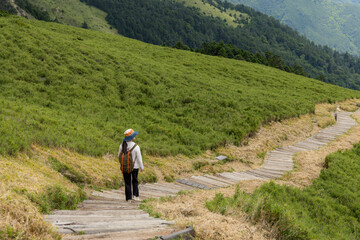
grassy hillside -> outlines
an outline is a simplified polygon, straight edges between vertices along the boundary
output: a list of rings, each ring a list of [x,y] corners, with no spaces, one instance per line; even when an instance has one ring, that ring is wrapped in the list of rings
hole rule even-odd
[[[301,189],[287,186],[283,186],[273,183],[267,183],[250,195],[237,191],[233,197],[226,198],[219,193],[212,201],[208,201],[207,205],[210,210],[224,214],[233,214],[234,211],[242,210],[250,214],[253,220],[258,221],[267,221],[272,226],[278,230],[278,239],[359,239],[360,219],[360,185],[358,180],[360,176],[360,144],[356,144],[352,150],[348,150],[344,152],[339,151],[326,157],[325,169],[321,173],[319,178],[315,180],[311,186]]]
[[[213,57],[162,47],[154,46],[114,35],[74,28],[58,24],[33,21],[11,16],[0,18],[0,57],[1,61],[0,98],[0,154],[11,154],[28,149],[32,143],[48,146],[64,146],[82,153],[101,155],[108,152],[115,153],[123,137],[123,131],[130,127],[140,131],[139,142],[146,153],[166,155],[182,153],[187,155],[194,154],[229,143],[239,144],[244,137],[252,133],[264,122],[295,116],[313,111],[315,103],[325,101],[333,102],[351,97],[359,97],[359,92],[345,89],[259,65],[217,57]]]
[[[274,17],[284,23],[297,30],[318,44],[327,45],[341,52],[347,52],[358,55],[360,54],[360,29],[357,24],[360,19],[360,10],[359,1],[342,1],[326,0],[316,1],[306,0],[294,1],[290,0],[282,1],[280,5],[278,0],[232,0],[233,3],[240,3],[249,6]]]
[[[96,8],[87,5],[83,3],[78,0],[63,0],[59,1],[55,0],[47,1],[49,0],[14,0],[21,6],[29,3],[33,6],[39,11],[40,10],[45,12],[49,15],[50,19],[57,21],[63,24],[79,27],[83,27],[85,22],[88,28],[95,30],[112,33],[116,33],[116,30],[112,29],[105,19],[107,15],[106,13]]]
[[[206,1],[198,0],[177,0],[177,2],[182,3],[184,3],[185,6],[198,8],[204,15],[213,17],[217,17],[223,20],[230,26],[235,27],[240,26],[244,26],[244,24],[241,24],[241,21],[245,21],[247,22],[251,21],[251,19],[249,15],[245,13],[240,12],[234,9],[225,9],[221,10],[213,5]],[[216,1],[212,3],[216,5]]]
[[[216,0],[204,0],[203,2],[211,5],[224,14],[235,10],[241,13],[245,13],[250,17],[251,21],[244,19],[240,20],[241,27],[233,27],[228,25],[226,19],[205,14],[201,8],[184,6],[191,1],[176,2],[171,0],[81,0],[108,13],[106,19],[113,27],[117,29],[119,34],[153,44],[172,46],[180,41],[189,47],[198,48],[203,44],[210,41],[230,43],[241,49],[249,51],[254,54],[259,53],[264,56],[268,52],[279,55],[286,65],[293,66],[298,65],[302,67],[309,76],[344,87],[355,89],[359,89],[360,83],[360,59],[347,54],[342,54],[327,47],[316,45],[294,30],[275,19],[243,5],[234,5],[226,1]]]

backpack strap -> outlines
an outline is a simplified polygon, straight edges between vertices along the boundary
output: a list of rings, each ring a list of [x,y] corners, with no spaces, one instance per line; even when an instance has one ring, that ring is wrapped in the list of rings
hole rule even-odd
[[[135,145],[128,151],[131,152],[132,152],[137,145],[136,142]]]

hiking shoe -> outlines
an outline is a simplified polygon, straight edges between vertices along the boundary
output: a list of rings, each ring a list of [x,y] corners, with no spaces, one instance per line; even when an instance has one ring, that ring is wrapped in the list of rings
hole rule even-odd
[[[133,199],[135,201],[140,201],[142,200],[138,197],[134,196]]]

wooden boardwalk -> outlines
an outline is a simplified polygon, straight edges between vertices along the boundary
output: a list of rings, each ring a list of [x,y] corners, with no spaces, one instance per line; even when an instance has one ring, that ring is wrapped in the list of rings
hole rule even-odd
[[[166,235],[174,231],[173,222],[150,217],[146,212],[138,209],[139,203],[129,203],[124,200],[124,194],[123,190],[111,190],[113,191],[94,192],[89,199],[80,204],[78,210],[71,211],[67,210],[55,211],[50,215],[45,216],[45,219],[53,224],[61,234],[66,234],[63,239],[117,239],[122,240],[129,239],[152,239],[156,236],[162,235]],[[315,150],[327,144],[357,124],[355,120],[350,117],[354,113],[343,112],[337,112],[338,120],[336,124],[320,131],[309,138],[292,146],[286,147],[280,147],[266,154],[264,163],[260,168],[242,172],[235,172],[219,173],[215,175],[195,176],[178,180],[174,183],[163,183],[143,184],[139,186],[141,199],[173,195],[182,190],[203,189],[211,189],[225,187],[232,185],[244,180],[261,179],[275,179],[281,177],[285,172],[293,170],[294,165],[292,159],[295,153],[303,151]]]

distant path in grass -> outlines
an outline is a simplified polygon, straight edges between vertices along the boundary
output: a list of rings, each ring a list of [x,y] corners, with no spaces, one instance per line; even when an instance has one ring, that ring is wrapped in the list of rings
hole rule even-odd
[[[124,190],[111,190],[113,191],[94,192],[90,199],[85,201],[80,205],[78,210],[72,211],[68,210],[54,211],[52,215],[45,216],[46,220],[55,225],[60,233],[73,235],[65,235],[63,239],[101,239],[105,240],[116,239],[122,240],[129,239],[153,239],[155,236],[166,235],[174,231],[173,222],[150,217],[146,212],[138,209],[139,203],[127,203],[124,199]],[[280,177],[286,172],[294,169],[293,157],[295,153],[303,151],[315,150],[325,145],[346,132],[358,123],[350,116],[355,113],[343,112],[337,112],[337,124],[320,131],[307,139],[292,146],[284,147],[280,147],[266,154],[264,163],[260,168],[242,172],[220,173],[215,175],[195,176],[178,180],[174,183],[164,183],[144,184],[139,186],[141,199],[173,195],[182,190],[203,189],[211,189],[230,186],[244,180],[263,179],[275,179]],[[356,113],[360,113],[359,109]]]

